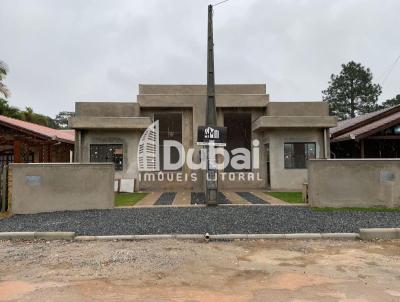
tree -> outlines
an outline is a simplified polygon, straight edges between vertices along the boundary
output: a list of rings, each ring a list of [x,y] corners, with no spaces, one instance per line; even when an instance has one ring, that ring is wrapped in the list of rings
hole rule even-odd
[[[0,61],[0,94],[4,96],[4,98],[8,98],[9,94],[9,91],[7,87],[3,82],[2,84],[3,79],[4,79],[8,72],[8,68],[6,64],[2,61]]]
[[[26,110],[22,112],[23,118],[23,120],[29,122],[33,122],[34,118],[34,113],[32,108],[27,106],[25,109]]]
[[[25,121],[45,126],[53,128],[57,128],[57,126],[54,120],[48,116],[41,114],[35,113],[31,107],[27,107],[24,109],[26,110],[21,112],[21,119]]]
[[[399,105],[400,105],[400,94],[397,94],[399,95],[395,95],[397,96],[391,99],[389,99],[384,102],[383,102],[381,107],[384,108],[388,108],[393,107]]]
[[[64,111],[62,111],[58,114],[57,114],[54,120],[55,123],[57,127],[63,129],[68,128],[68,120],[69,118],[74,116],[74,112]]]
[[[373,76],[369,68],[365,68],[360,64],[353,61],[346,64],[342,64],[342,69],[339,75],[332,74],[329,82],[329,86],[326,90],[322,91],[324,101],[328,102],[331,114],[336,115],[340,120],[352,118],[360,114],[372,112],[380,108],[378,104],[377,105],[378,98],[382,91],[381,86],[372,82]]]

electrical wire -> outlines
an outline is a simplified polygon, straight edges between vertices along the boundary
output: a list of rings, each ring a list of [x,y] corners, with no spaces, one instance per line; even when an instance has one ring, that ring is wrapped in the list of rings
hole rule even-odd
[[[400,54],[395,60],[393,64],[382,74],[377,78],[379,79],[383,78],[381,85],[383,85],[386,81],[394,69],[396,65],[400,59]]]
[[[224,3],[229,1],[231,0],[224,0],[217,3],[211,5],[213,6],[213,7]]]

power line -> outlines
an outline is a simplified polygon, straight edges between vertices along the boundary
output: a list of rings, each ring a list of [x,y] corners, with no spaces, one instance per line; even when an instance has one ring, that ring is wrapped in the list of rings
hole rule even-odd
[[[213,7],[224,3],[229,1],[231,0],[224,0],[217,3],[211,5],[213,6]]]
[[[396,65],[400,59],[400,54],[395,60],[393,64],[391,64],[389,68],[382,74],[378,77],[378,80],[382,78],[383,78],[383,80],[381,84],[382,85],[384,84],[394,69]]]

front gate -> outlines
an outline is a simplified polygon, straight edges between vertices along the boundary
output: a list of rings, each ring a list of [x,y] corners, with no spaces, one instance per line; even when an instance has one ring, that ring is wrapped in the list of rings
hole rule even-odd
[[[0,212],[4,212],[8,211],[9,207],[8,200],[9,202],[8,189],[8,166],[6,165],[1,165],[0,168]]]

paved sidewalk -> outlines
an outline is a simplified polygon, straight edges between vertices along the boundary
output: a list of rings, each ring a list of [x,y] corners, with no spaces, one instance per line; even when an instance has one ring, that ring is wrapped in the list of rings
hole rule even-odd
[[[169,195],[173,196],[173,192],[151,192],[134,206],[136,207],[147,207],[152,206],[157,207],[164,206],[193,206],[204,205],[204,200],[199,200],[200,193],[194,193],[190,191],[181,191],[176,193],[172,202],[160,202],[160,197],[162,200],[164,196]],[[266,194],[262,191],[238,192],[226,190],[222,190],[220,196],[220,204],[247,205],[253,204],[290,205],[290,204]]]
[[[191,192],[189,191],[184,191],[182,192],[178,192],[176,195],[172,205],[177,206],[182,206],[187,205],[188,207],[191,203]]]
[[[232,204],[250,204],[250,202],[249,202],[240,196],[235,192],[231,191],[223,191],[223,193],[226,197]]]
[[[135,206],[151,206],[155,204],[160,197],[162,193],[163,192],[150,192],[150,193],[137,203],[136,204]]]

